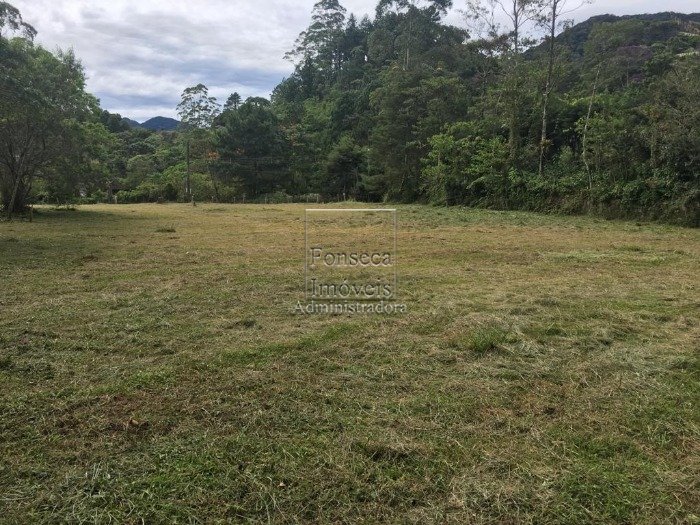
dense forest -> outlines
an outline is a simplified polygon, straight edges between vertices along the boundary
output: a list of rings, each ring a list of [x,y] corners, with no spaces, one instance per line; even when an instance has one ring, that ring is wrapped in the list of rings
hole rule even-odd
[[[0,1],[0,192],[6,213],[21,212],[30,203],[191,201],[262,202],[312,199],[410,202],[656,219],[697,226],[700,220],[700,14],[665,13],[622,17],[603,15],[574,26],[565,19],[572,13],[564,0],[472,1],[453,6],[464,10],[463,28],[443,22],[452,1],[380,0],[373,18],[356,19],[336,0],[320,0],[314,7],[309,24],[287,55],[295,71],[275,88],[270,100],[255,97],[244,100],[236,92],[220,104],[202,83],[186,89],[177,108],[181,123],[177,131],[152,131],[100,108],[98,100],[86,92],[83,68],[72,52],[51,53],[34,43],[35,31],[12,5]],[[506,15],[494,18],[491,8]]]

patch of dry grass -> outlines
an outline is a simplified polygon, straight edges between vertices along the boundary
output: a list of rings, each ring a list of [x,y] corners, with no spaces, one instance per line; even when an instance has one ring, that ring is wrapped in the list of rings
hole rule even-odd
[[[697,230],[583,218],[409,206],[399,207],[399,291],[410,311],[401,317],[294,315],[296,301],[303,298],[303,206],[206,205],[85,206],[76,211],[39,210],[33,222],[0,223],[0,522],[181,522],[636,523],[697,523],[699,512],[698,374],[700,235]]]

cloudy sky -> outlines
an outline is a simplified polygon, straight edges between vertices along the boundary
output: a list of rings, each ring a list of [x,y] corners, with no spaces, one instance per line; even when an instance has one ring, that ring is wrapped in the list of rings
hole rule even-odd
[[[89,90],[100,98],[102,107],[140,121],[159,115],[175,117],[175,107],[184,88],[201,82],[208,86],[211,93],[222,101],[234,90],[244,96],[268,96],[278,82],[291,73],[292,66],[282,57],[292,46],[296,37],[308,24],[313,0],[9,0],[38,31],[37,41],[49,49],[72,47],[86,68]],[[600,13],[624,14],[665,11],[691,12],[700,10],[696,0],[597,0],[594,4],[583,7],[573,15],[577,22]],[[359,17],[373,13],[376,0],[340,0],[344,6]],[[459,11],[467,0],[454,0],[455,10],[448,16],[451,23],[463,26]]]

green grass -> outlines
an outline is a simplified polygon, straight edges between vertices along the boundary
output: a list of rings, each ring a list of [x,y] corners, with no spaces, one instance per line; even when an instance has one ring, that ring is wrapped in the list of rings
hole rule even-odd
[[[700,519],[699,316],[700,232],[687,228],[586,218],[411,206],[399,207],[399,292],[410,311],[399,316],[305,316],[292,312],[297,300],[303,300],[303,205],[178,205],[84,206],[75,211],[39,209],[33,222],[0,222],[0,523],[94,522],[99,523],[225,522],[258,523],[698,523]]]

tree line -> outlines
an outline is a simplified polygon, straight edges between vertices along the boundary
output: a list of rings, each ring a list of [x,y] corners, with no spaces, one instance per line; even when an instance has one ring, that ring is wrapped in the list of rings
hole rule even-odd
[[[30,201],[64,202],[68,200],[134,202],[169,200],[256,201],[308,196],[369,201],[416,202],[658,219],[698,226],[700,215],[700,16],[669,13],[621,17],[603,15],[574,26],[566,19],[578,4],[564,0],[465,0],[463,28],[444,22],[451,0],[379,0],[373,17],[355,18],[336,0],[319,0],[313,8],[310,24],[287,55],[295,71],[275,88],[270,99],[255,97],[244,100],[235,92],[221,105],[202,83],[184,90],[178,109],[182,127],[174,132],[155,132],[131,127],[123,118],[100,109],[96,99],[85,92],[82,68],[72,53],[52,54],[33,44],[34,31],[9,4],[0,2],[0,89],[4,95],[0,107],[0,191],[5,210],[20,210]]]

